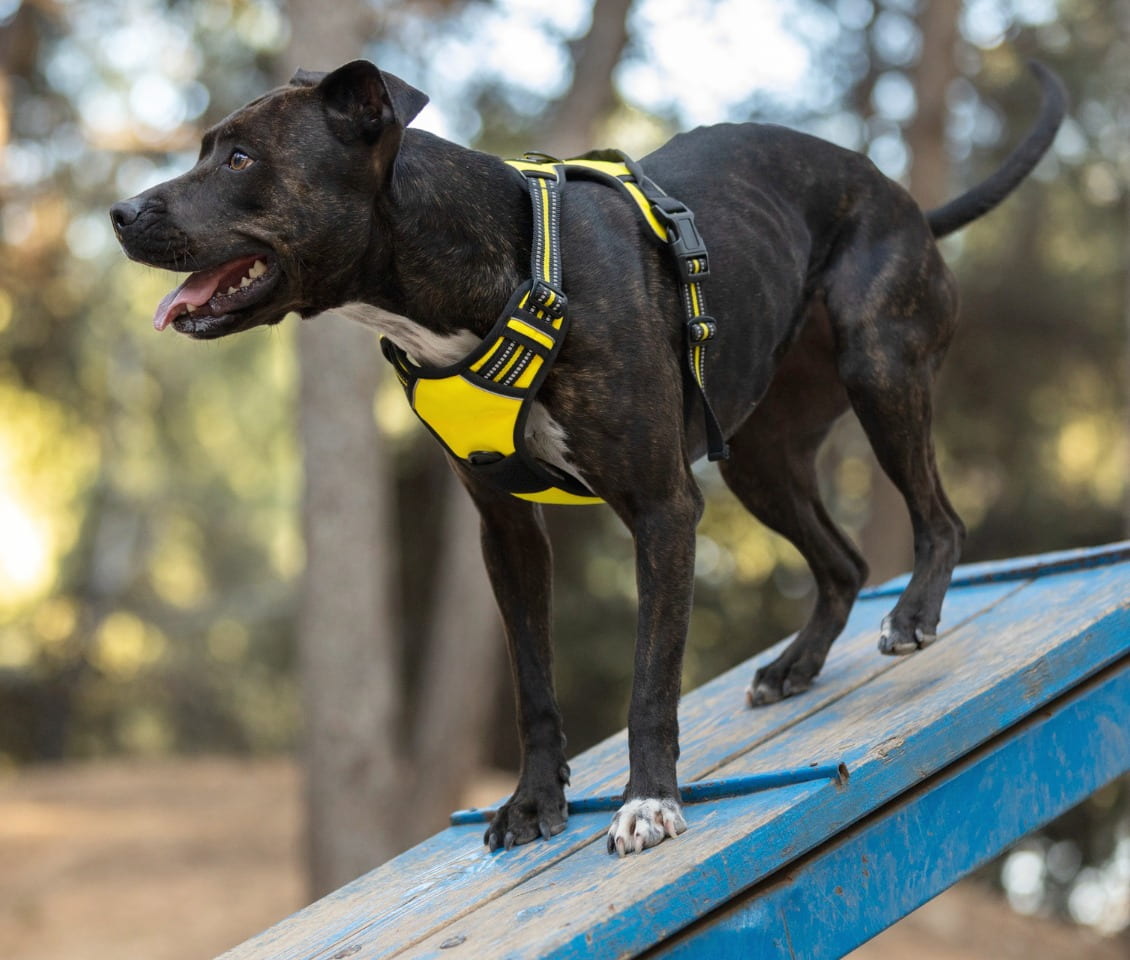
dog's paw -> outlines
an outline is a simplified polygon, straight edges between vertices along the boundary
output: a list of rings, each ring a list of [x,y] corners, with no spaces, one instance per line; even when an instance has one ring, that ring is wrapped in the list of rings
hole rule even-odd
[[[655,846],[668,837],[674,838],[686,830],[687,826],[680,804],[673,798],[649,798],[632,800],[625,803],[614,816],[607,835],[607,848],[609,853],[615,852],[621,857],[633,852],[638,853],[649,847]]]
[[[782,669],[775,663],[757,670],[753,680],[745,690],[746,705],[751,708],[768,705],[803,692],[809,688],[813,678],[795,668]]]
[[[496,811],[484,835],[484,842],[492,853],[501,848],[509,850],[516,845],[525,844],[540,837],[547,840],[563,831],[567,825],[568,811],[563,791],[558,787],[540,792],[518,790],[511,799]],[[567,782],[567,768],[563,767],[562,781]]]
[[[904,656],[926,648],[937,641],[937,633],[927,633],[917,626],[909,627],[897,625],[892,616],[887,616],[882,622],[878,647],[880,653],[891,656]]]

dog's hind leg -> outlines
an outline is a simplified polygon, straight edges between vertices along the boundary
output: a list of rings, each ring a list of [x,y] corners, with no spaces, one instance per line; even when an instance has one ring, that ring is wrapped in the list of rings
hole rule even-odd
[[[815,469],[815,456],[832,423],[848,408],[848,400],[835,372],[826,314],[819,303],[814,308],[797,342],[785,357],[765,398],[731,439],[731,458],[720,464],[723,479],[746,508],[765,525],[789,539],[803,555],[814,576],[818,595],[810,618],[789,646],[772,662],[758,670],[746,693],[750,706],[768,704],[805,690],[822,668],[831,645],[841,631],[867,573],[866,565],[851,543],[830,519],[820,499]]]
[[[877,243],[859,246],[846,257],[828,284],[828,303],[836,332],[840,377],[879,462],[905,499],[915,535],[912,578],[889,616],[883,620],[879,642],[881,653],[905,655],[934,643],[942,602],[964,541],[965,529],[941,486],[931,434],[933,380],[954,330],[957,302],[955,285],[921,219],[916,214],[900,231],[891,230]]]
[[[563,790],[569,779],[562,721],[554,690],[550,625],[552,582],[552,554],[540,507],[488,488],[457,470],[480,511],[483,555],[505,628],[517,711],[522,763],[514,795],[497,811],[483,838],[491,851],[555,835],[564,829],[568,814]]]

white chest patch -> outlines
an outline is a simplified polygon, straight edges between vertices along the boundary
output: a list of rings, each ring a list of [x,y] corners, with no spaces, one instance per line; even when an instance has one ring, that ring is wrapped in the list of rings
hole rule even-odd
[[[464,330],[454,334],[438,334],[407,318],[368,304],[357,302],[347,304],[333,311],[354,321],[371,328],[386,336],[407,353],[412,361],[420,365],[440,367],[455,363],[467,354],[479,343],[479,339],[469,331]]]
[[[387,337],[408,354],[413,362],[423,366],[442,367],[457,363],[481,342],[474,334],[466,330],[450,335],[437,334],[410,319],[368,304],[358,302],[344,305],[334,311]],[[572,465],[565,429],[550,416],[544,405],[534,400],[525,426],[525,439],[532,455],[579,479],[584,480]]]

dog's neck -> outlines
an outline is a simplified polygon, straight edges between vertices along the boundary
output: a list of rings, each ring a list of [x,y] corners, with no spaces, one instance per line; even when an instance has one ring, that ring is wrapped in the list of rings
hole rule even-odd
[[[451,336],[466,330],[481,338],[489,331],[509,297],[525,277],[529,258],[531,221],[528,197],[512,170],[496,157],[466,149],[424,132],[406,130],[389,195],[378,200],[375,214],[373,286],[361,299],[420,324],[436,335]]]

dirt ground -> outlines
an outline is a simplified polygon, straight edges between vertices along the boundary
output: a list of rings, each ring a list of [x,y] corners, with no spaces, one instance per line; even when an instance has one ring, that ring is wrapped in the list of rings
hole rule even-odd
[[[0,775],[0,958],[7,960],[202,960],[219,954],[303,905],[298,843],[299,807],[298,777],[292,764],[285,761],[249,762],[209,759],[71,766]],[[1044,920],[1018,917],[993,895],[970,885],[956,886],[851,955],[851,960],[1124,960],[1121,948],[1078,930]],[[470,797],[467,802],[488,802],[501,791],[491,782],[487,797]]]

